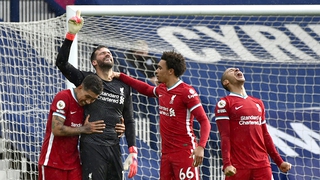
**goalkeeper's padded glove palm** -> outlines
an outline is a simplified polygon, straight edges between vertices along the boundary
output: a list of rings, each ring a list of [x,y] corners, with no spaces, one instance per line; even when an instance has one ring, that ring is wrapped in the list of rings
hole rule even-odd
[[[124,163],[124,170],[128,170],[130,168],[128,175],[128,178],[131,178],[135,176],[137,172],[138,167],[137,154],[137,148],[135,146],[131,146],[129,149],[129,153],[130,153],[126,159]]]
[[[80,30],[83,26],[84,21],[82,17],[81,18],[80,13],[79,9],[76,13],[76,16],[71,17],[68,21],[68,33],[66,35],[66,39],[72,40],[73,41],[75,37],[75,36]]]
[[[83,26],[84,22],[83,18],[79,16],[75,16],[71,18],[68,21],[68,32],[72,34],[76,34],[80,31]]]

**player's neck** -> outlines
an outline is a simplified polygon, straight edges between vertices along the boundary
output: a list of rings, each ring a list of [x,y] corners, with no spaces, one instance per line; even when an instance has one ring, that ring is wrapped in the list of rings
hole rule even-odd
[[[167,82],[165,82],[165,83],[167,87],[168,88],[169,88],[176,84],[180,79],[176,77],[171,77],[173,78],[169,78]]]
[[[102,80],[107,81],[112,81],[112,77],[113,73],[112,67],[111,69],[103,71],[99,69],[96,69],[96,72],[97,74]]]
[[[237,94],[238,94],[244,97],[247,96],[246,90],[245,90],[244,86],[235,86],[235,88],[234,86],[230,92]]]

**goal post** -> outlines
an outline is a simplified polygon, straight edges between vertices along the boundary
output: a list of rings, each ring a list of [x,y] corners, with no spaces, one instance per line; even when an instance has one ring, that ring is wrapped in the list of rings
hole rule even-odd
[[[119,15],[130,16],[137,15],[141,16],[160,15],[164,16],[167,15],[233,15],[296,15],[318,15],[319,11],[320,5],[68,5],[66,9],[67,18],[74,16],[77,10],[81,11],[82,15],[98,16],[105,15]]]
[[[111,48],[119,67],[128,68],[129,74],[143,80],[147,79],[128,63],[125,53],[134,48],[134,40],[143,39],[149,43],[149,52],[159,58],[163,51],[175,49],[188,59],[188,69],[182,80],[193,85],[200,92],[200,96],[214,129],[211,133],[201,174],[201,179],[223,179],[221,168],[221,159],[219,149],[219,137],[215,126],[213,109],[217,99],[226,93],[220,90],[219,76],[227,66],[237,66],[243,69],[249,84],[247,90],[250,94],[263,99],[266,104],[270,130],[276,145],[283,158],[294,165],[294,169],[287,175],[291,179],[313,176],[306,171],[316,172],[320,169],[311,165],[306,168],[302,166],[309,158],[320,157],[317,148],[308,148],[304,149],[303,145],[310,146],[306,141],[304,145],[295,144],[301,137],[303,142],[309,136],[299,137],[300,128],[304,128],[306,133],[313,134],[320,131],[316,125],[307,126],[309,122],[315,123],[317,117],[305,118],[300,119],[301,124],[294,124],[299,116],[314,116],[319,109],[319,103],[314,98],[320,98],[320,91],[297,90],[301,88],[310,88],[315,85],[306,79],[311,78],[319,79],[313,68],[319,69],[319,50],[320,46],[316,38],[320,35],[317,23],[319,19],[320,5],[185,5],[156,6],[148,5],[91,6],[79,5],[67,6],[67,20],[80,10],[85,21],[83,29],[78,34],[79,42],[89,41],[93,44],[104,44]],[[157,102],[141,96],[134,92],[135,99],[134,104],[136,117],[138,146],[141,152],[139,156],[139,172],[136,178],[158,178],[160,143],[157,112]],[[309,157],[297,158],[296,148],[300,148],[310,152]],[[279,180],[282,176],[273,162],[274,178]],[[284,81],[289,86],[293,85],[296,89],[287,89],[279,84]],[[291,74],[303,74],[297,78],[291,79]],[[81,62],[71,61],[82,65],[85,59],[78,58]],[[309,111],[305,109],[315,106],[315,110]],[[82,47],[84,45],[73,43],[74,46]],[[196,133],[199,129],[199,125],[195,124]],[[283,133],[289,140],[278,135]],[[92,37],[96,37],[96,42],[92,42]],[[309,100],[307,93],[313,94]],[[300,113],[297,108],[304,109]],[[126,144],[122,144],[125,152]],[[286,144],[282,141],[291,141]],[[301,97],[305,102],[300,102]],[[207,39],[200,37],[204,35]]]
[[[200,169],[202,180],[218,180],[223,179],[221,168],[220,141],[214,118],[214,107],[219,98],[227,94],[220,84],[220,76],[227,67],[238,67],[243,71],[247,81],[245,86],[248,94],[262,99],[265,104],[268,129],[282,158],[294,165],[288,174],[282,174],[272,161],[274,180],[286,179],[313,179],[320,176],[319,171],[320,147],[319,143],[320,95],[320,5],[198,5],[194,6],[188,5],[152,6],[148,5],[94,6],[75,5],[67,7],[67,13],[58,17],[42,21],[18,23],[0,22],[0,58],[1,62],[0,79],[0,121],[1,139],[0,177],[8,179],[37,179],[37,161],[44,135],[49,108],[54,95],[60,90],[72,87],[55,65],[55,59],[67,31],[68,19],[74,16],[79,9],[84,19],[84,26],[78,34],[72,47],[69,62],[84,71],[94,71],[90,61],[91,51],[98,45],[106,45],[112,52],[116,63],[114,71],[125,71],[132,76],[148,83],[152,83],[142,68],[136,68],[137,59],[132,59],[133,51],[142,46],[141,40],[146,42],[149,56],[146,60],[145,66],[153,59],[159,60],[163,51],[174,50],[181,53],[187,60],[187,70],[181,78],[185,82],[194,86],[198,93],[212,126],[203,164]],[[135,179],[159,179],[160,151],[160,143],[157,99],[147,98],[133,90],[133,102],[136,127],[139,169]],[[125,139],[121,137],[121,146],[124,158],[128,155]],[[195,120],[194,127],[195,133],[199,136],[199,124]],[[125,179],[128,175],[124,171]]]

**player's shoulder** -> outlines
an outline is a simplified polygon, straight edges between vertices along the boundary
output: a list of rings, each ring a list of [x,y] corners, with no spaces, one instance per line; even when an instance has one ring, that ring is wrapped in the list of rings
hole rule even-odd
[[[188,95],[193,94],[197,94],[197,92],[194,87],[186,83],[181,80],[179,82],[172,87],[168,89],[170,89],[174,91],[174,92],[180,94],[188,96]]]
[[[72,89],[67,89],[63,90],[57,93],[54,99],[57,100],[62,100],[67,101],[71,99],[75,99],[75,94],[74,94]]]
[[[263,104],[263,101],[259,98],[252,96],[248,95],[248,99],[249,98],[253,101],[260,104]]]
[[[65,89],[60,91],[55,95],[58,96],[64,96],[62,97],[66,96],[69,97],[67,96],[71,96],[71,89]]]
[[[223,96],[225,97],[221,97],[216,104],[216,107],[220,108],[224,108],[227,104],[228,100],[228,96]]]
[[[115,86],[127,88],[129,88],[131,87],[122,81],[116,78],[113,78],[112,82],[116,85]]]
[[[92,74],[99,76],[97,74],[91,71],[81,71],[81,72],[83,75],[85,77],[89,75],[93,75]]]
[[[66,90],[59,91],[55,96],[52,102],[52,104],[57,104],[55,105],[59,108],[64,108],[68,103],[72,97],[72,93],[71,91],[73,90],[69,89],[64,89]]]
[[[181,91],[187,92],[191,90],[195,91],[195,88],[193,86],[182,81],[181,82],[178,87]]]

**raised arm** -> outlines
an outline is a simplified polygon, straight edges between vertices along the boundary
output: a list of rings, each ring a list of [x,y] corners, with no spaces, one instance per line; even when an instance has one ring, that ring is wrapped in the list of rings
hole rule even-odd
[[[81,71],[77,69],[72,65],[68,62],[71,47],[76,34],[82,28],[83,24],[83,20],[80,16],[80,14],[76,14],[78,15],[73,17],[68,21],[69,26],[68,27],[68,31],[66,35],[66,37],[59,51],[56,61],[56,65],[65,77],[76,86],[80,85],[85,76]]]

